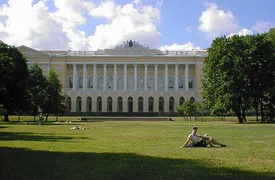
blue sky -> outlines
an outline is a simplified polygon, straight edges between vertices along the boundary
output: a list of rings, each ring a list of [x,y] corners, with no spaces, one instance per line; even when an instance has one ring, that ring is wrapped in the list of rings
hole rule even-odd
[[[214,0],[210,1],[200,0],[103,0],[0,0],[0,39],[5,42],[16,46],[23,45],[29,46],[37,49],[88,50],[95,50],[99,49],[112,48],[116,45],[128,39],[134,39],[145,45],[163,50],[180,50],[203,49],[208,48],[215,37],[222,35],[230,36],[236,34],[243,35],[267,32],[271,27],[275,27],[275,12],[274,14],[275,1],[271,0],[252,0],[248,1],[232,0]]]

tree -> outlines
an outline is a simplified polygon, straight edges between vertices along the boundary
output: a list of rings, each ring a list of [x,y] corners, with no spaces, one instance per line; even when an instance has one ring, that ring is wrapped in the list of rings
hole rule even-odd
[[[46,115],[46,121],[49,114],[55,114],[57,117],[59,113],[64,112],[66,108],[65,101],[65,97],[62,92],[62,86],[59,80],[57,73],[52,69],[50,69],[50,70],[47,77],[48,85],[46,89],[47,95],[45,102],[44,102],[42,107],[43,111]]]
[[[203,112],[204,108],[202,103],[198,102],[194,102],[190,100],[186,101],[182,104],[182,105],[177,108],[177,112],[178,111],[180,115],[187,116],[189,116],[190,122],[193,116],[194,118],[195,116],[195,120],[198,120],[198,117],[202,117],[203,116]]]
[[[266,34],[258,34],[258,35],[223,37],[216,38],[208,50],[208,55],[205,60],[204,75],[202,83],[203,83],[203,95],[206,100],[206,104],[212,114],[225,113],[233,110],[238,118],[240,124],[246,121],[246,112],[254,107],[254,108],[259,109],[262,114],[262,120],[264,110],[270,99],[268,95],[274,86],[272,79],[274,80],[274,72],[272,76],[274,65],[272,50],[272,45],[270,41],[266,40]]]
[[[31,112],[34,116],[34,120],[35,122],[35,118],[38,113],[39,109],[42,109],[43,104],[46,100],[47,95],[47,91],[46,91],[48,84],[46,77],[43,73],[42,69],[36,64],[35,64],[29,68],[29,69],[28,88],[31,95],[30,97],[31,103]]]
[[[29,104],[28,98],[29,96],[27,89],[27,84],[28,72],[26,60],[17,48],[8,45],[0,41],[0,106],[4,111],[4,120],[8,122],[8,115],[15,111],[19,112],[24,111],[29,107],[25,104]]]

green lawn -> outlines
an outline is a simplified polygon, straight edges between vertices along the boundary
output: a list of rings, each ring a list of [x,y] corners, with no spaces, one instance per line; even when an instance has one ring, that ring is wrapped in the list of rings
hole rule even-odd
[[[87,123],[79,122],[56,124],[51,122],[41,126],[24,122],[16,123],[0,123],[0,179],[87,179],[222,179],[275,179],[275,124],[236,124],[236,122],[188,122],[180,120],[172,122],[131,122],[125,121],[93,122]],[[216,139],[229,145],[225,148],[180,148],[189,133],[193,125],[199,126],[199,134],[207,133]],[[75,125],[90,128],[86,130],[70,130]]]

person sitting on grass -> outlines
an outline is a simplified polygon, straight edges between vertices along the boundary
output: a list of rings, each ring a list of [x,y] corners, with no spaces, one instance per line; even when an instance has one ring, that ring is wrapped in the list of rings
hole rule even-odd
[[[218,142],[214,140],[214,138],[206,134],[203,136],[197,134],[198,127],[196,126],[194,126],[192,130],[191,134],[189,134],[187,140],[185,142],[181,147],[206,147],[210,146],[211,147],[216,147],[213,145],[218,145],[222,147],[226,147],[226,145]],[[191,142],[191,143],[188,142],[192,141]]]

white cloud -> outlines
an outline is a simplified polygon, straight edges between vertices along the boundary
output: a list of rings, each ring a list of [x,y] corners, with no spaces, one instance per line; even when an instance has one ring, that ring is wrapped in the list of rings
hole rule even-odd
[[[217,5],[213,3],[206,3],[205,6],[206,8],[202,13],[199,19],[200,24],[198,28],[201,31],[207,34],[207,36],[212,37],[218,36],[220,35],[233,33],[239,30],[239,26],[236,22],[235,18],[232,12],[228,10],[226,13],[224,10],[219,9]]]
[[[102,3],[97,7],[90,10],[89,13],[94,17],[100,17],[108,19],[108,23],[99,25],[97,26],[94,34],[89,37],[89,49],[96,50],[98,49],[111,48],[120,43],[128,39],[133,39],[140,42],[140,43],[147,42],[150,47],[155,47],[159,44],[160,32],[158,32],[156,25],[160,19],[160,10],[151,6],[144,6],[140,8],[135,7],[133,4],[126,4],[122,6],[120,5],[116,5],[114,1],[108,1]]]
[[[21,45],[25,45],[41,49],[51,48],[56,49],[66,48],[68,40],[64,34],[62,29],[62,25],[55,20],[52,14],[48,12],[48,8],[45,3],[45,1],[40,1],[34,4],[33,5],[33,0],[18,1],[16,0],[9,0],[7,4],[3,5],[0,9],[0,16],[4,17],[4,21],[0,22],[1,31],[0,34],[0,39],[9,44],[18,46]]]
[[[161,17],[159,9],[150,5],[143,6],[139,0],[134,1],[132,4],[117,5],[114,1],[105,1],[96,7],[92,1],[84,0],[55,0],[51,1],[43,0],[38,1],[30,0],[19,1],[17,0],[8,0],[8,3],[0,6],[0,39],[9,44],[16,45],[24,45],[40,49],[61,49],[82,50],[93,50],[111,48],[127,39],[133,39],[142,43],[147,42],[150,47],[157,47],[159,44],[160,32],[156,29]],[[82,28],[90,26],[88,21],[89,15],[93,18],[101,18],[106,19],[105,23],[100,24],[95,27],[95,31],[89,34]],[[57,8],[49,10],[48,3],[51,3]],[[162,1],[157,1],[158,6],[162,7]]]
[[[182,45],[180,44],[175,44],[175,43],[171,45],[166,45],[159,48],[162,51],[167,51],[165,50],[172,51],[187,51],[194,50],[198,50],[202,49],[191,42],[190,41],[188,42],[187,43]]]
[[[228,36],[231,37],[235,35],[244,36],[248,35],[252,35],[253,33],[253,31],[245,28],[236,33],[232,33]]]
[[[269,22],[260,21],[256,21],[256,23],[252,28],[255,32],[260,33],[268,32],[271,28],[275,26],[275,25]]]

